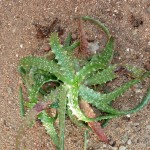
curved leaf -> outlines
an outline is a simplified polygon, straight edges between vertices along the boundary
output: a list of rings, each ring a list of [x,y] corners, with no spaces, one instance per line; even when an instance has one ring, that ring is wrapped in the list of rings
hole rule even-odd
[[[80,44],[80,42],[78,41],[74,41],[76,42],[72,43],[70,46],[63,48],[69,52],[73,52],[73,50],[79,46]],[[72,54],[73,54],[74,53],[72,53]]]
[[[38,119],[40,119],[47,132],[50,136],[52,140],[55,145],[57,150],[59,150],[59,139],[55,128],[54,125],[55,118],[49,117],[47,113],[45,112],[47,111],[43,111],[38,115]]]
[[[64,46],[62,47],[66,47],[70,46],[72,38],[72,33],[69,33],[67,37],[64,42]]]
[[[72,61],[68,54],[67,55],[67,51],[65,51],[60,43],[58,38],[58,34],[57,33],[53,33],[52,35],[51,33],[50,41],[50,45],[52,50],[56,57],[54,57],[58,60],[58,64],[61,66],[60,70],[62,70],[65,74],[65,75],[68,80],[73,78],[74,76],[74,72],[75,72]]]
[[[91,61],[87,64],[77,73],[77,77],[79,81],[79,83],[81,82],[91,74],[95,71],[97,71],[99,69],[105,69],[107,67],[111,60],[113,55],[114,43],[114,39],[111,37],[108,42],[106,46],[106,47],[101,54],[95,55],[92,57]]]
[[[115,78],[116,78],[116,76],[114,72],[115,67],[116,68],[115,64],[114,66],[110,66],[107,68],[101,71],[99,71],[90,77],[86,79],[85,84],[85,85],[89,85],[102,84],[112,80]]]
[[[65,129],[65,119],[66,109],[67,97],[67,93],[66,89],[62,87],[62,88],[59,92],[59,98],[58,96],[59,102],[59,110],[58,108],[59,116],[59,122],[60,136],[59,134],[60,138],[59,136],[60,140],[60,150],[64,150],[64,143]]]
[[[29,89],[29,99],[30,101],[28,102],[32,103],[36,103],[38,100],[37,99],[38,93],[41,87],[46,83],[52,81],[57,81],[50,78],[44,78],[44,77],[43,75],[41,79],[40,77],[34,85],[33,85],[31,89]]]
[[[39,57],[27,56],[29,57],[22,58],[19,64],[21,66],[25,68],[28,67],[33,66],[37,68],[38,69],[42,70],[47,71],[55,75],[58,79],[66,81],[65,74],[64,76],[63,72],[60,72],[60,66],[52,60],[50,61],[49,61],[45,58]]]
[[[124,66],[128,69],[126,70],[128,70],[132,73],[133,77],[138,78],[140,78],[145,72],[145,70],[138,67],[137,67],[130,65],[129,66],[128,64]]]
[[[102,23],[98,20],[96,20],[93,18],[89,16],[85,16],[81,18],[84,20],[88,20],[95,24],[95,25],[99,25],[97,26],[99,27],[105,32],[108,37],[110,37],[110,33],[107,27]]]
[[[75,115],[78,119],[86,122],[88,119],[89,118],[85,116],[81,110],[79,106],[78,95],[78,87],[73,86],[75,87],[69,87],[68,85],[67,89],[68,87],[68,96],[67,94],[68,100],[68,108],[72,111],[72,115]]]

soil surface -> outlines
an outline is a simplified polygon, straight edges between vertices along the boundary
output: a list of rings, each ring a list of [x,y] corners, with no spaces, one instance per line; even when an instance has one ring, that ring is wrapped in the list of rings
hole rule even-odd
[[[116,63],[126,64],[126,63],[141,67],[150,70],[150,0],[108,0],[104,1],[100,0],[51,0],[0,0],[0,150],[15,150],[15,140],[19,126],[22,119],[20,115],[18,95],[19,83],[18,85],[19,77],[17,69],[18,63],[21,58],[28,55],[39,55],[45,53],[49,48],[47,44],[48,42],[48,37],[50,32],[48,28],[57,17],[58,21],[53,30],[59,31],[62,40],[70,30],[76,39],[77,23],[74,17],[81,15],[89,15],[100,20],[108,26],[116,41],[115,56],[113,60]],[[144,109],[137,113],[130,116],[112,120],[109,125],[105,128],[106,134],[115,142],[113,147],[107,145],[99,141],[96,135],[91,132],[89,133],[88,142],[88,150],[150,150],[150,103]],[[22,143],[26,150],[52,150],[54,149],[49,137],[45,132],[45,129],[37,122],[34,127],[27,129]],[[127,109],[140,102],[143,97],[150,82],[150,79],[147,79],[141,83],[135,86],[122,97],[117,100],[116,107],[124,109]],[[65,150],[83,150],[83,130],[78,128],[68,120],[66,122],[66,131]],[[87,22],[83,25],[90,40],[98,40],[99,44],[103,44],[104,41],[98,29]]]

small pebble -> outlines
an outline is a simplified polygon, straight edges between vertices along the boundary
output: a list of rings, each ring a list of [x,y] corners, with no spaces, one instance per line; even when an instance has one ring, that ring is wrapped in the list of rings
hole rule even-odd
[[[142,91],[140,89],[136,89],[135,91],[136,93],[140,93]]]
[[[106,148],[106,144],[103,144],[103,148]]]
[[[122,138],[122,144],[125,144],[128,140],[128,136],[126,135],[125,134]]]
[[[15,33],[16,31],[16,29],[14,29],[13,28],[12,33]]]
[[[20,44],[20,48],[23,48],[23,44]]]
[[[119,150],[126,150],[126,147],[125,146],[121,146],[120,145]]]
[[[116,147],[112,147],[112,150],[118,150],[118,148]]]
[[[134,31],[133,29],[133,34],[134,36],[137,35],[138,31],[136,28]]]
[[[127,141],[128,146],[129,145],[131,145],[131,143],[132,143],[130,139]]]
[[[147,125],[146,128],[150,130],[150,125]]]
[[[78,9],[78,5],[76,8],[75,6],[75,13],[76,13]]]
[[[118,13],[118,10],[114,10],[114,13]]]
[[[89,49],[88,50],[93,54],[94,54],[99,50],[99,46],[98,42],[90,42],[89,44],[88,42]]]
[[[130,118],[132,116],[129,114],[127,114],[126,117]]]

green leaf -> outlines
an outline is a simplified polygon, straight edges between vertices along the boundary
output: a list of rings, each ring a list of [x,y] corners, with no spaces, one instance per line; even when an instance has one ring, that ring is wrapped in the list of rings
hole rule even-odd
[[[104,101],[107,94],[101,94],[97,92],[94,91],[94,90],[87,87],[81,86],[79,95],[80,95],[82,99],[86,100],[86,101],[94,106],[97,106],[95,107],[104,112],[105,112],[113,114],[117,114],[119,113],[113,110],[112,109],[107,103],[103,102],[103,99]]]
[[[113,55],[114,43],[114,41],[112,37],[111,37],[108,42],[106,46],[106,47],[101,54],[95,55],[92,57],[91,61],[87,64],[77,73],[77,77],[79,81],[79,83],[81,82],[91,74],[95,71],[99,70],[100,69],[105,69],[107,67],[111,60]]]
[[[26,86],[28,91],[28,95],[29,101],[25,103],[26,106],[31,108],[37,103],[38,99],[37,100],[39,92],[39,91],[42,86],[46,83],[51,81],[55,81],[58,79],[48,72],[40,70],[36,69],[38,68],[32,67],[29,72],[24,78],[25,82],[26,82]]]
[[[108,66],[112,59],[113,55],[114,46],[115,46],[114,42],[114,38],[112,37],[111,36],[107,43],[105,48],[104,49],[101,54],[95,55],[92,57],[91,63],[93,63],[97,65],[98,64],[100,64],[100,68],[98,69],[103,69],[107,66]]]
[[[59,136],[60,140],[60,150],[64,150],[64,143],[65,129],[65,119],[66,109],[67,97],[67,93],[65,88],[63,86],[62,88],[59,92],[59,110],[58,108],[59,116],[59,128],[60,132]]]
[[[21,117],[24,117],[25,115],[24,100],[23,97],[22,89],[21,85],[19,89],[19,93],[20,105],[20,111]]]
[[[30,87],[30,83],[28,83],[29,78],[29,74],[30,68],[28,68],[28,69],[21,66],[18,67],[18,68],[21,78],[23,82],[27,88]]]
[[[148,71],[145,73],[141,76],[140,75],[140,79],[137,79],[131,80],[126,83],[112,92],[107,94],[105,94],[102,96],[100,97],[103,97],[102,103],[103,102],[107,104],[109,104],[114,100],[120,96],[124,94],[122,93],[124,93],[131,87],[136,84],[140,82],[145,78],[150,76],[150,71]]]
[[[36,67],[38,69],[49,72],[55,75],[58,79],[63,80],[65,81],[66,79],[63,73],[63,72],[64,71],[60,72],[60,66],[52,60],[50,61],[49,61],[45,58],[39,57],[27,56],[29,57],[22,58],[19,65],[23,67],[24,68],[32,66]]]
[[[69,90],[67,95],[68,99],[68,108],[72,111],[72,115],[74,115],[80,120],[87,122],[91,122],[105,119],[110,119],[118,116],[118,113],[117,115],[113,115],[101,116],[97,118],[90,118],[84,115],[79,106],[78,93],[78,87],[76,86],[72,86],[74,87],[67,86],[68,91]]]
[[[103,98],[103,95],[105,94],[101,94],[98,92],[94,91],[94,90],[82,85],[80,88],[79,92],[79,96],[81,96],[81,98],[85,100],[89,103],[95,105],[96,105],[102,102]]]
[[[58,64],[61,66],[60,70],[61,70],[65,73],[65,77],[69,80],[73,78],[74,76],[74,70],[75,72],[73,65],[72,60],[67,53],[67,51],[65,51],[59,41],[58,35],[57,33],[53,33],[52,35],[51,33],[50,42],[51,48],[56,57],[54,57],[58,60]]]
[[[49,117],[47,113],[45,112],[47,111],[43,111],[38,115],[38,119],[40,119],[43,124],[43,125],[45,128],[47,132],[50,136],[52,140],[56,147],[56,149],[60,150],[59,149],[59,139],[55,129],[54,124],[55,118],[51,117]]]
[[[104,103],[109,104],[114,100],[120,96],[125,92],[132,86],[137,83],[141,81],[137,79],[136,80],[132,80],[122,86],[118,88],[112,92],[107,94],[101,94],[98,92],[94,91],[94,90],[87,87],[83,86],[80,87],[80,93],[79,93],[82,98],[83,96],[83,99],[85,99],[90,103],[97,106],[101,104],[98,103]]]
[[[100,116],[96,118],[92,118],[91,120],[91,118],[87,119],[87,123],[89,121],[99,121],[107,119],[110,119],[118,117],[122,115],[131,114],[137,112],[147,105],[150,101],[150,87],[149,87],[146,94],[143,99],[141,103],[140,103],[134,108],[128,111],[125,111],[119,114],[113,115],[112,114],[104,116]]]
[[[101,71],[99,71],[90,77],[86,79],[85,84],[87,85],[91,85],[100,84],[100,85],[109,81],[114,80],[112,79],[116,78],[116,76],[114,72],[115,67],[116,68],[115,64],[114,66],[110,66],[107,68]]]
[[[145,72],[145,70],[138,67],[137,67],[130,65],[129,66],[128,64],[124,66],[128,69],[126,70],[128,70],[132,73],[133,77],[138,78],[140,78]]]
[[[51,101],[52,103],[55,102],[53,103],[57,102],[58,91],[60,90],[61,86],[58,87],[54,90],[50,90],[52,91],[48,94],[46,96],[45,94],[43,100],[46,101]],[[36,105],[37,101],[35,102],[34,102],[28,101],[30,102],[25,102],[25,106],[29,107],[27,108],[32,108]]]
[[[135,113],[139,111],[149,103],[150,99],[150,87],[147,91],[147,92],[145,96],[141,102],[134,108],[126,111],[119,111],[115,109],[109,108],[108,109],[112,111],[114,114],[119,115],[125,115]]]
[[[103,128],[105,128],[108,124],[110,120],[111,119],[108,119],[104,120],[104,121],[101,126]]]
[[[25,101],[24,106],[25,106],[31,109],[36,105],[36,103],[26,102]]]
[[[150,87],[149,87],[146,93],[146,94],[143,99],[141,103],[138,104],[135,108],[128,111],[128,115],[129,114],[137,112],[145,107],[150,101]]]
[[[20,73],[25,75],[26,73],[26,71],[23,67],[19,67],[18,70]]]
[[[67,114],[69,117],[72,123],[73,123],[77,126],[81,128],[83,127],[87,127],[84,123],[83,121],[79,120],[78,119],[76,116],[72,115],[72,111],[69,109],[67,109]]]
[[[58,102],[55,102],[51,104],[50,107],[51,108],[59,108],[59,106]]]
[[[73,87],[68,86],[67,89],[68,87],[68,95],[67,93],[68,101],[68,108],[72,111],[72,115],[74,115],[80,120],[84,121],[88,120],[88,117],[85,116],[81,110],[79,106],[78,93],[78,87],[77,86],[73,86]]]
[[[67,50],[68,55],[72,62],[73,66],[73,67],[76,73],[79,69],[80,71],[80,66],[79,59],[75,57],[74,53],[74,49],[78,47],[80,44],[80,42],[79,41],[75,41],[72,45],[69,46],[64,48],[65,50],[66,52]]]
[[[112,92],[107,94],[101,94],[87,87],[82,86],[80,87],[80,91],[79,95],[85,100],[89,103],[90,103],[95,106],[102,111],[105,112],[113,114],[122,114],[126,113],[123,111],[119,111],[114,109],[110,106],[109,105],[111,102],[120,96],[125,92],[132,86],[137,83],[141,81],[139,80],[132,80],[122,86],[118,88]]]
[[[85,130],[84,135],[84,150],[87,150],[88,138],[88,130]]]
[[[72,52],[70,53],[75,54],[73,52],[75,51],[72,51],[80,45],[80,42],[78,41],[76,41],[71,45],[70,46],[63,48],[69,52]]]
[[[61,93],[58,93],[62,90],[62,86],[57,87],[55,90],[51,90],[50,94],[45,95],[44,97],[44,101],[51,101],[53,104],[53,102],[57,102],[58,97],[59,99],[59,94]]]
[[[72,33],[69,33],[67,37],[64,42],[64,47],[66,47],[70,46],[72,38]]]
[[[30,87],[28,94],[29,92],[29,97],[30,101],[28,102],[32,103],[36,103],[38,101],[37,97],[40,89],[45,83],[52,81],[57,81],[55,80],[54,80],[50,77],[52,76],[46,77],[42,75],[42,76],[39,77],[37,81],[32,87],[31,89]]]
[[[101,94],[92,90],[87,87],[82,86],[80,87],[80,91],[79,95],[85,100],[89,103],[90,103],[95,106],[102,111],[105,112],[115,115],[121,115],[130,114],[138,111],[145,106],[148,102],[147,98],[145,101],[145,99],[139,104],[134,108],[130,110],[126,111],[120,111],[111,107],[112,106],[109,106],[110,103],[121,95],[125,92],[132,86],[137,83],[141,81],[138,79],[134,79],[136,80],[132,80],[125,84],[119,88],[118,88],[112,92],[108,94]]]
[[[43,84],[51,80],[46,80],[48,81],[39,82],[36,84],[31,87],[33,88],[30,88],[28,92],[29,96],[28,99],[29,97],[29,103],[37,103],[38,99],[37,99],[39,91]]]
[[[136,79],[132,80],[126,83],[112,92],[107,94],[104,94],[103,100],[102,101],[108,104],[109,104],[114,100],[120,96],[124,94],[122,93],[124,93],[131,87],[136,84],[140,82],[140,80],[139,79]]]

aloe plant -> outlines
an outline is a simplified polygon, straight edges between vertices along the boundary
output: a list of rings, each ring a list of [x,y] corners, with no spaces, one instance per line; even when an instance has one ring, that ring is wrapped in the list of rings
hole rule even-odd
[[[41,101],[46,103],[49,102],[49,109],[54,108],[56,109],[56,117],[52,116],[42,109],[37,114],[39,119],[40,119],[51,138],[57,149],[64,150],[65,120],[66,113],[74,123],[82,123],[102,121],[106,121],[106,122],[110,119],[137,112],[145,106],[149,102],[150,98],[150,90],[141,103],[134,108],[127,111],[123,111],[115,109],[112,107],[111,103],[128,90],[132,86],[142,81],[142,80],[150,75],[150,71],[137,71],[136,67],[129,66],[131,72],[141,72],[136,77],[113,91],[108,93],[101,93],[96,91],[92,89],[92,85],[101,85],[113,80],[117,78],[115,70],[119,65],[110,64],[113,56],[114,43],[114,39],[111,35],[107,27],[99,21],[92,18],[88,16],[82,18],[83,20],[87,20],[97,25],[106,33],[108,40],[104,49],[102,53],[93,55],[92,58],[83,60],[82,58],[74,56],[74,49],[80,45],[79,40],[72,43],[71,39],[71,35],[69,34],[64,43],[64,45],[60,44],[59,38],[57,33],[52,33],[50,37],[50,44],[52,52],[47,55],[55,55],[50,59],[43,57],[29,56],[21,59],[19,65],[19,69],[23,82],[27,89],[28,97],[28,101],[23,101],[23,96],[20,92],[21,98],[21,104],[25,103],[24,104],[27,108],[31,110],[37,106]],[[105,113],[105,115],[101,115],[97,117],[93,118],[88,117],[79,106],[80,100],[83,100],[95,107],[100,111]],[[59,119],[59,132],[57,133],[55,128],[54,123],[56,119]],[[23,126],[28,126],[30,123],[22,122],[26,125]],[[24,112],[23,104],[22,107],[22,116]],[[52,83],[55,84],[55,88],[51,86]],[[28,114],[30,115],[30,110]],[[25,121],[27,118],[25,116]],[[35,119],[35,116],[32,118]]]

